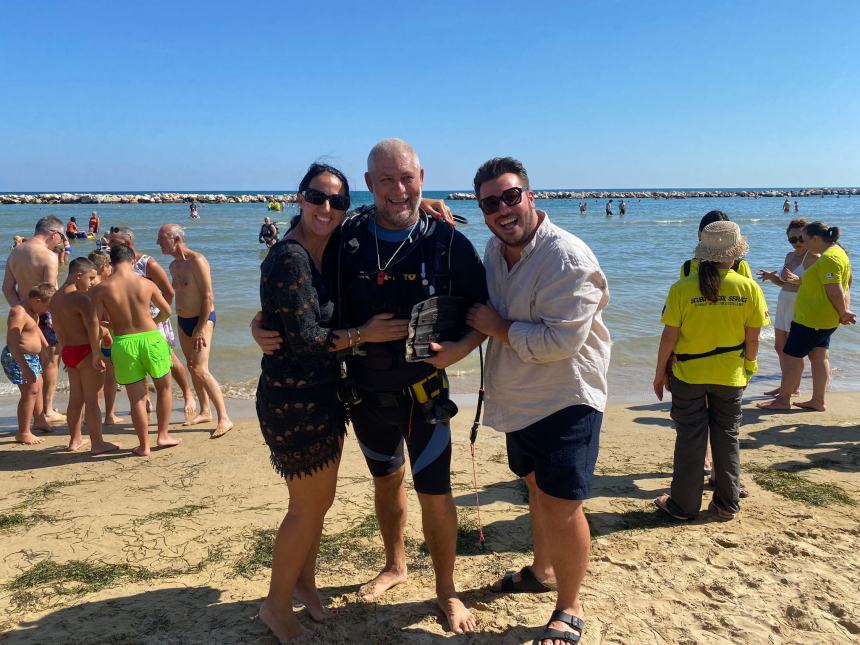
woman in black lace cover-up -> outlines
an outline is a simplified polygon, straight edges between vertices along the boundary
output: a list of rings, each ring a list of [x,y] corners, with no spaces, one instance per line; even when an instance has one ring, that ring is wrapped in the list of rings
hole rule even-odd
[[[282,642],[306,632],[291,609],[294,596],[304,603],[313,619],[320,621],[326,617],[315,586],[315,564],[324,517],[335,496],[337,473],[345,431],[345,411],[336,394],[340,368],[334,352],[364,341],[381,342],[405,337],[405,322],[390,320],[390,314],[377,315],[360,328],[334,330],[330,328],[334,307],[330,288],[322,273],[322,252],[349,206],[349,186],[343,173],[325,164],[312,164],[299,186],[300,218],[284,239],[272,247],[261,267],[262,328],[278,332],[283,342],[278,349],[263,356],[257,394],[257,412],[262,432],[271,453],[272,466],[286,479],[289,492],[289,509],[275,540],[269,593],[260,610],[260,618]]]

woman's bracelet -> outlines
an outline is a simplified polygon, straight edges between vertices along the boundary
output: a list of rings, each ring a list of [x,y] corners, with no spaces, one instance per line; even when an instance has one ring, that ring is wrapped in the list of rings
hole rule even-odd
[[[348,341],[348,347],[352,347],[353,345],[351,330],[350,328],[346,328],[346,330]]]

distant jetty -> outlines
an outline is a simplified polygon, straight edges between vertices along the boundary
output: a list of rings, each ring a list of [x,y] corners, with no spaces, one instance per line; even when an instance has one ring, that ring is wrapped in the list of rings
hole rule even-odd
[[[535,191],[535,199],[541,199],[674,199],[703,198],[722,198],[735,197],[750,198],[777,197],[781,198],[834,195],[860,195],[860,188],[805,188],[793,190],[767,190],[757,191],[745,190],[729,191],[715,190],[693,191],[590,191],[586,192],[566,191]],[[446,200],[476,200],[474,193],[467,192],[448,193]]]
[[[132,204],[187,203],[196,202],[201,204],[244,203],[296,202],[296,194],[220,194],[200,193],[198,194],[163,192],[161,193],[137,194],[64,193],[18,194],[0,194],[0,204]]]

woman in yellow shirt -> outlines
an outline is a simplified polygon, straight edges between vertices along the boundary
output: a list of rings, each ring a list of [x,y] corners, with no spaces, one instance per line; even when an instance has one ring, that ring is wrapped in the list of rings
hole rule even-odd
[[[802,277],[797,295],[793,318],[786,343],[783,349],[784,357],[780,390],[774,400],[758,403],[759,408],[771,410],[791,410],[791,394],[799,388],[803,367],[803,358],[809,356],[812,372],[813,390],[812,397],[807,401],[795,403],[797,407],[819,411],[825,411],[824,398],[830,372],[828,349],[832,334],[840,324],[855,324],[856,316],[850,309],[850,287],[852,280],[850,259],[838,242],[840,231],[838,227],[828,227],[821,222],[812,222],[803,228],[803,239],[810,253],[820,253],[820,258],[806,270]]]
[[[710,435],[715,489],[709,509],[721,520],[731,520],[739,510],[740,468],[738,435],[741,418],[741,396],[750,378],[756,370],[760,328],[768,323],[767,307],[762,291],[756,282],[732,269],[736,262],[748,252],[748,245],[735,222],[715,221],[701,231],[695,257],[700,261],[697,273],[680,279],[671,287],[662,315],[664,330],[661,338],[653,387],[658,399],[662,400],[664,389],[672,393],[672,417],[677,431],[671,492],[657,498],[654,504],[677,520],[692,520],[700,511],[703,483],[701,467]]]

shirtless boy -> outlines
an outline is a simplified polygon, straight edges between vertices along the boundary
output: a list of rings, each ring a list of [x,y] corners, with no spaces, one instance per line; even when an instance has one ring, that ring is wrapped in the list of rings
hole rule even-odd
[[[112,337],[108,330],[109,321],[100,321],[102,336],[102,346],[101,351],[105,364],[103,395],[105,403],[105,412],[103,426],[118,425],[125,422],[124,418],[116,415],[116,396],[117,386],[114,369],[111,360],[111,349]],[[112,272],[108,253],[95,251],[88,254],[88,259],[96,266],[96,284],[102,283]]]
[[[159,229],[157,241],[163,253],[173,256],[174,260],[169,266],[176,303],[180,342],[200,405],[200,414],[187,424],[205,423],[211,421],[210,399],[214,405],[218,420],[210,438],[218,438],[233,428],[218,382],[210,372],[208,363],[216,318],[214,307],[214,297],[209,263],[203,255],[188,248],[184,239],[184,229],[177,224],[165,224]]]
[[[63,232],[63,223],[57,216],[49,215],[38,220],[32,237],[14,248],[8,256],[3,282],[3,294],[11,307],[22,305],[31,289],[42,283],[50,283],[56,290],[59,260],[54,248],[61,244],[64,239]],[[52,407],[57,383],[59,355],[56,346],[56,340],[48,312],[40,316],[39,326],[49,344],[40,355],[43,370],[42,403],[46,418],[49,423],[63,422],[66,418]]]
[[[113,274],[91,289],[91,295],[98,320],[109,319],[115,335],[111,349],[117,382],[125,386],[130,402],[132,419],[140,445],[132,451],[139,456],[149,456],[148,418],[145,407],[146,375],[152,377],[156,390],[156,409],[158,429],[157,447],[164,448],[178,445],[182,440],[170,436],[168,427],[171,408],[170,349],[156,324],[170,317],[170,305],[153,282],[135,274],[131,268],[136,256],[132,249],[124,245],[115,245],[110,252]],[[150,314],[150,304],[154,304],[160,311],[154,320]]]
[[[29,290],[27,298],[22,303],[11,307],[7,320],[7,345],[0,356],[0,361],[7,376],[11,382],[19,387],[21,395],[17,408],[18,431],[15,438],[18,443],[29,445],[42,443],[42,439],[33,435],[30,429],[31,420],[35,419],[35,429],[49,429],[42,405],[42,367],[39,355],[47,346],[47,342],[38,325],[39,316],[47,312],[51,298],[56,290],[55,286],[46,282],[35,286]]]
[[[69,451],[76,451],[84,445],[81,429],[82,415],[85,405],[87,426],[91,444],[90,450],[93,455],[120,449],[120,444],[104,441],[102,434],[101,413],[99,407],[99,392],[103,384],[104,365],[100,349],[100,325],[91,300],[87,293],[96,282],[96,267],[88,258],[80,257],[70,262],[68,277],[52,299],[50,309],[61,349],[61,358],[67,370],[69,382],[69,398],[67,412],[67,422],[70,433]]]

